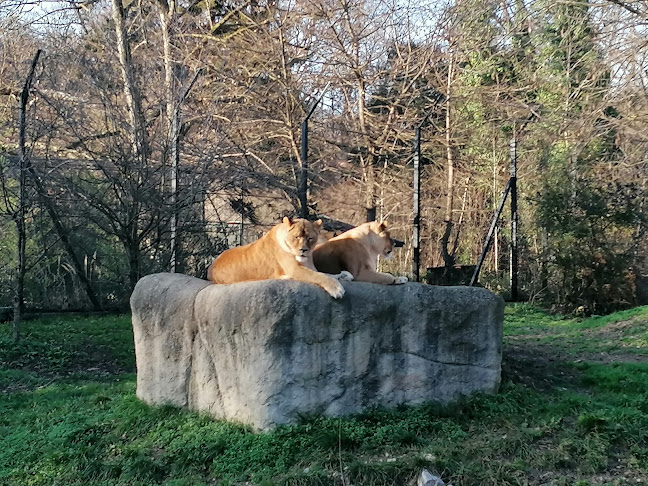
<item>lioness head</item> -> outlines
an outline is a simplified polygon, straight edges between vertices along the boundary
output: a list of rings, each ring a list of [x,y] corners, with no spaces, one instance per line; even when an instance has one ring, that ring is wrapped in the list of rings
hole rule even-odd
[[[283,250],[293,255],[298,262],[303,263],[307,262],[311,257],[313,249],[318,240],[320,229],[323,221],[319,220],[312,222],[305,219],[292,219],[284,217],[277,236],[280,245]]]
[[[373,247],[380,255],[386,258],[391,258],[393,249],[393,241],[385,224],[380,222],[373,222],[371,225],[371,229],[374,235]]]

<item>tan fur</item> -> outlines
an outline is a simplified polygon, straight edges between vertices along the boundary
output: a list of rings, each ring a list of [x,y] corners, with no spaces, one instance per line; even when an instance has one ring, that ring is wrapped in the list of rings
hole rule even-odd
[[[288,278],[318,285],[335,298],[344,296],[344,288],[337,280],[315,270],[312,257],[312,250],[317,241],[322,221],[311,222],[304,219],[295,219],[283,218],[283,222],[275,226],[266,234],[257,241],[247,245],[226,250],[214,260],[208,271],[208,279],[215,284],[229,284],[238,282],[271,279]]]
[[[384,284],[398,284],[407,282],[406,277],[396,277],[387,273],[378,272],[376,265],[377,256],[390,257],[393,249],[393,243],[389,232],[384,223],[373,222],[363,224],[329,240],[328,242],[316,247],[313,253],[313,258],[316,269],[322,272],[334,274],[344,271],[350,272],[356,281]]]

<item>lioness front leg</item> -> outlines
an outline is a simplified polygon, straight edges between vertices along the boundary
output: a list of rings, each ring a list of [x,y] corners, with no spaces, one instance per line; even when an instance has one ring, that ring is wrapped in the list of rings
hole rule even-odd
[[[353,275],[349,272],[345,270],[338,274],[325,274],[336,280],[341,281],[353,281],[354,279]]]
[[[407,277],[396,277],[388,273],[377,272],[369,270],[361,270],[359,274],[355,280],[357,281],[387,285],[403,284],[408,281]]]
[[[323,273],[311,270],[302,266],[298,266],[286,272],[286,277],[297,280],[317,285],[324,289],[329,295],[336,299],[343,297],[345,293],[344,287],[335,279]]]

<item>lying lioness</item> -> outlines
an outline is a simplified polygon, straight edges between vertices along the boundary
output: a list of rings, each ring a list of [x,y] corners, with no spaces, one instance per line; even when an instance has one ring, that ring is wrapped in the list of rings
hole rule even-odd
[[[346,272],[333,276],[317,272],[313,263],[312,250],[318,239],[320,229],[322,224],[321,220],[313,222],[303,219],[292,219],[284,217],[282,222],[274,227],[257,241],[244,246],[228,249],[218,256],[208,269],[208,279],[215,284],[228,284],[245,281],[286,278],[314,284],[320,286],[334,298],[341,298],[346,291],[338,280],[352,280],[351,275]]]
[[[378,254],[389,259],[393,248],[393,242],[385,224],[377,222],[370,222],[362,224],[331,239],[316,248],[313,253],[313,258],[316,269],[326,273],[338,273],[344,271],[350,272],[356,281],[384,284],[402,284],[408,281],[407,277],[396,277],[387,273],[377,272],[376,262]]]

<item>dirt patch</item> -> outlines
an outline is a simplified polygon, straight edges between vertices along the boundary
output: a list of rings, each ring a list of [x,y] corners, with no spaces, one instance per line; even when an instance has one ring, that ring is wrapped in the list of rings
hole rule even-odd
[[[509,336],[505,338],[506,345],[504,350],[515,354],[520,351],[523,355],[529,354],[538,355],[540,360],[544,360],[564,362],[573,362],[588,361],[600,363],[648,363],[648,349],[642,345],[636,346],[631,345],[633,338],[640,344],[645,342],[648,335],[648,322],[643,319],[632,319],[612,323],[596,328],[569,331],[558,337],[554,331],[537,332],[533,334]],[[583,342],[594,343],[591,350],[581,350],[576,352]],[[541,342],[543,338],[550,338],[550,341]],[[637,352],[646,349],[645,353]]]
[[[521,383],[540,391],[547,391],[558,387],[571,388],[579,385],[580,372],[573,367],[564,365],[585,362],[589,362],[609,364],[614,363],[648,363],[648,352],[643,354],[625,350],[621,347],[611,351],[583,351],[576,353],[570,347],[570,340],[581,339],[571,337],[557,344],[537,342],[542,338],[552,336],[551,332],[537,334],[506,337],[503,351],[502,378],[515,383]],[[583,339],[601,342],[620,343],[621,339],[636,335],[641,336],[648,334],[648,322],[635,319],[612,323],[599,328],[582,330]]]
[[[573,368],[565,366],[566,358],[549,346],[541,346],[522,343],[522,344],[504,345],[502,364],[502,379],[515,383],[520,383],[540,391],[549,391],[560,387],[567,388],[578,384],[580,380],[580,372]]]
[[[108,346],[100,346],[89,343],[85,343],[82,348],[84,353],[71,361],[68,371],[75,372],[81,372],[98,373],[104,375],[118,375],[124,373],[135,373],[134,359],[132,365],[128,365],[127,360],[121,359],[113,354],[113,350]]]
[[[624,341],[635,339],[644,344],[648,335],[648,322],[642,319],[632,319],[608,324],[602,327],[593,329],[587,329],[583,331],[583,336],[587,339],[592,339],[603,342],[619,343],[623,346]],[[646,359],[639,359],[638,362],[648,362],[648,352],[637,357]],[[614,353],[621,355],[624,352]]]
[[[92,380],[108,380],[125,373],[135,373],[135,365],[129,365],[128,359],[121,358],[113,355],[111,348],[107,346],[96,345],[90,342],[85,342],[66,350],[61,347],[45,349],[40,348],[38,352],[26,352],[16,351],[0,356],[0,369],[8,371],[14,370],[24,372],[29,375],[19,375],[14,379],[8,377],[0,381],[0,393],[20,392],[35,390],[73,377]]]

